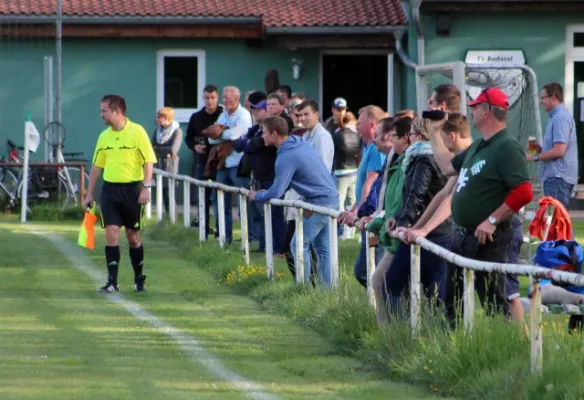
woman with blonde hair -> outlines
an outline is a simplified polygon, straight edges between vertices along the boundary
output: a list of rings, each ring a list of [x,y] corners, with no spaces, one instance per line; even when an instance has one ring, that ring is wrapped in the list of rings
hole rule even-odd
[[[151,140],[157,159],[157,163],[156,167],[171,173],[178,173],[179,159],[178,155],[182,142],[183,133],[178,122],[174,120],[175,111],[169,107],[164,107],[158,111],[156,116],[157,128],[154,132]],[[169,211],[169,200],[167,179],[163,179],[163,200],[165,209],[168,214]]]

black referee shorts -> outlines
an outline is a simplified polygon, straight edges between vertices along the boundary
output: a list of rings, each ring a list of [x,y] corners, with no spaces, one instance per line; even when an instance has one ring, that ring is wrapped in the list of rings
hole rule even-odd
[[[143,206],[138,203],[141,186],[141,182],[123,183],[116,183],[104,182],[100,198],[100,208],[104,226],[112,225],[121,227],[123,226],[127,229],[138,231],[140,230]]]

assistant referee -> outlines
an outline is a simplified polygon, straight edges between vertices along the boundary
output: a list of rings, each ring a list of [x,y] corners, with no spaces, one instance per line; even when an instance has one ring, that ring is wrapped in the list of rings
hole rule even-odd
[[[131,121],[126,116],[126,101],[119,95],[106,95],[101,99],[100,114],[108,128],[101,133],[98,139],[93,159],[88,189],[84,204],[92,204],[94,188],[102,172],[104,181],[100,198],[100,207],[106,234],[105,254],[108,273],[108,282],[98,290],[104,293],[118,292],[118,267],[120,259],[119,239],[120,229],[124,225],[129,246],[129,254],[134,273],[134,292],[145,292],[145,276],[143,270],[144,251],[139,234],[143,205],[148,203],[153,170],[153,165],[157,160],[147,133],[142,126]]]

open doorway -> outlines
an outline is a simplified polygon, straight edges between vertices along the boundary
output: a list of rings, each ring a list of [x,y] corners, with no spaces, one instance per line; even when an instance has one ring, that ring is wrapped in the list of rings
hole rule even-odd
[[[579,184],[584,180],[584,62],[574,62],[574,100],[574,111],[573,115],[575,120],[576,130],[578,142],[579,174]]]
[[[356,114],[361,107],[372,104],[377,105],[387,111],[388,105],[388,54],[346,54],[324,53],[322,57],[322,116],[324,121],[332,115],[331,106],[335,97],[342,97],[346,99],[349,109]]]

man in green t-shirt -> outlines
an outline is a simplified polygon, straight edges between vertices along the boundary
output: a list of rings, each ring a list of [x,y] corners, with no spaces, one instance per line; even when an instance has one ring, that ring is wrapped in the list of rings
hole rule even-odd
[[[466,150],[454,156],[446,147],[442,140],[434,140],[434,156],[443,173],[450,175],[458,175],[452,199],[452,217],[459,228],[453,239],[452,251],[465,257],[485,261],[506,263],[513,236],[511,216],[532,200],[532,190],[522,147],[506,130],[506,122],[508,103],[506,95],[500,89],[490,88],[484,91],[472,102],[468,104],[472,109],[473,124],[483,137],[476,141]],[[509,315],[509,306],[505,286],[506,279],[504,274],[482,272],[476,271],[475,286],[486,312],[502,312]],[[456,319],[457,301],[462,299],[462,275],[458,267],[451,265],[448,270],[447,285],[447,313],[453,323]]]

